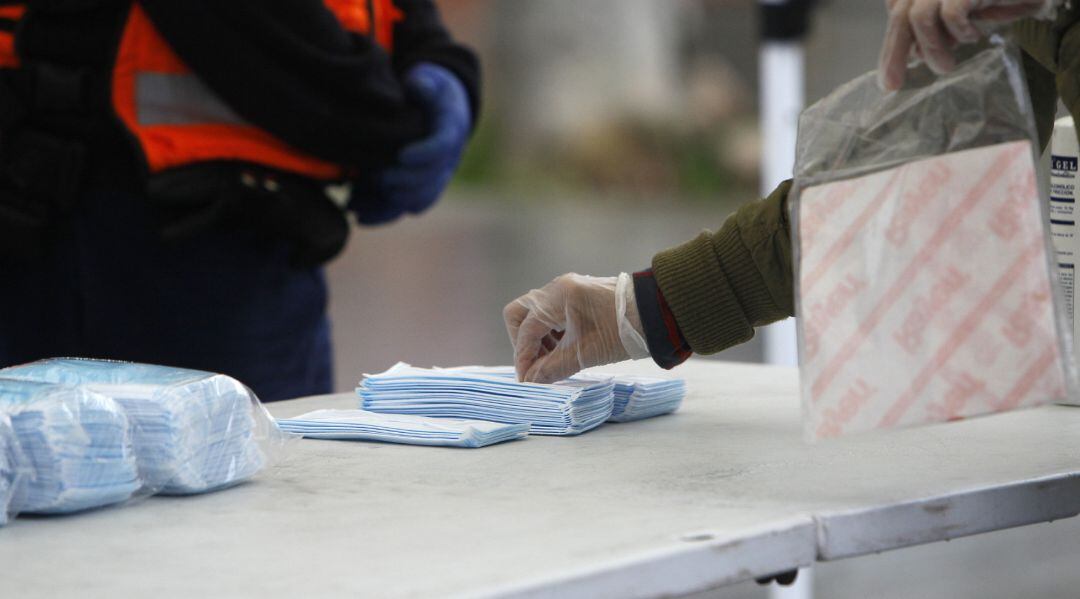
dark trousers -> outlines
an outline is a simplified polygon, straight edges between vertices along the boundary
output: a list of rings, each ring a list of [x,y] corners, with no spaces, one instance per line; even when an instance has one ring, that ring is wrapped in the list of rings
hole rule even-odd
[[[264,402],[332,391],[332,375],[330,327],[326,312],[327,292],[323,269],[297,269],[288,264],[286,246],[261,239],[249,231],[212,231],[175,243],[160,242],[146,199],[129,193],[101,192],[84,195],[70,223],[63,224],[56,242],[44,258],[31,262],[0,258],[0,367],[52,356],[78,356],[128,360],[199,369],[232,375],[252,388]]]

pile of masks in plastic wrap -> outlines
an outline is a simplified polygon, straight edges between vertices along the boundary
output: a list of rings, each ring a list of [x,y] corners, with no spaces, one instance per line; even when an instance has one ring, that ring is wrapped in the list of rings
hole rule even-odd
[[[321,410],[279,422],[281,429],[313,438],[368,440],[423,445],[479,447],[524,437],[528,434],[568,436],[586,432],[606,422],[625,422],[673,412],[680,406],[685,393],[684,381],[642,377],[584,374],[553,384],[518,383],[512,367],[416,368],[400,362],[386,372],[366,376],[357,390],[360,400],[360,410]]]
[[[118,502],[130,497],[140,486],[127,419],[111,399],[84,389],[58,387],[50,384],[26,381],[0,381],[0,410],[9,411],[12,436],[7,443],[12,451],[12,473],[17,473],[20,479],[9,482],[11,492],[7,512],[53,513],[75,511]]]
[[[0,370],[0,520],[17,513],[51,514],[66,513],[118,503],[136,496],[156,494],[198,494],[224,488],[249,479],[266,464],[268,444],[283,438],[250,390],[231,377],[197,371],[140,364],[78,359],[52,359]]]

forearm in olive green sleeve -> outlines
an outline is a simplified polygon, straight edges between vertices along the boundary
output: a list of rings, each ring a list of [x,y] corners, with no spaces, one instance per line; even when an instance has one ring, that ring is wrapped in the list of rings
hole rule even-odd
[[[1045,150],[1053,130],[1058,97],[1056,84],[1054,76],[1028,54],[1023,53],[1023,62],[1037,130],[1041,150]]]
[[[1039,136],[1040,148],[1045,149],[1052,133],[1059,95],[1073,118],[1080,117],[1080,81],[1077,77],[1080,69],[1080,5],[1075,2],[1060,7],[1055,21],[1049,21],[1031,18],[1016,22],[1011,29],[1014,37],[1023,51],[1023,64]]]
[[[659,253],[653,259],[652,267],[658,284],[685,338],[696,353],[707,354],[714,353],[751,339],[756,327],[794,315],[791,244],[785,202],[791,185],[787,180],[765,199],[749,203],[730,216],[716,233],[706,232],[685,244]]]

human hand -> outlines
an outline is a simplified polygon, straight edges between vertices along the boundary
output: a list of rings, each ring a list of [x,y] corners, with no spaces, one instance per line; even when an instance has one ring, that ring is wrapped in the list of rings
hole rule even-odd
[[[957,45],[976,42],[984,33],[975,24],[980,22],[992,25],[1002,24],[1028,17],[1050,15],[1061,0],[885,0],[889,11],[889,19],[880,57],[878,76],[882,87],[887,90],[898,90],[904,81],[909,58],[912,53],[927,64],[935,73],[940,74],[950,71],[955,65],[954,51]]]
[[[540,289],[535,289],[508,304],[503,311],[506,327],[515,351],[515,368],[519,380],[527,382],[550,383],[564,379],[588,367],[648,356],[630,277],[625,272],[618,277],[592,277],[570,273],[558,277]]]
[[[356,213],[359,223],[371,225],[393,221],[405,213],[418,214],[433,205],[450,181],[465,149],[472,126],[472,118],[467,90],[455,75],[446,68],[430,63],[421,63],[411,69],[406,76],[405,86],[420,99],[427,111],[432,130],[428,136],[407,146],[401,151],[395,164],[380,174],[375,184],[375,200]]]

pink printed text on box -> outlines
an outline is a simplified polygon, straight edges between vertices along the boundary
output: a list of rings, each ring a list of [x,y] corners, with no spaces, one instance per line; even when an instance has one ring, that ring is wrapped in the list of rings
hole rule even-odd
[[[1030,142],[1020,141],[942,155],[853,179],[803,188],[799,198],[800,373],[808,434],[816,439],[854,432],[953,420],[981,414],[1032,406],[1065,398],[1066,384],[1041,212]]]

